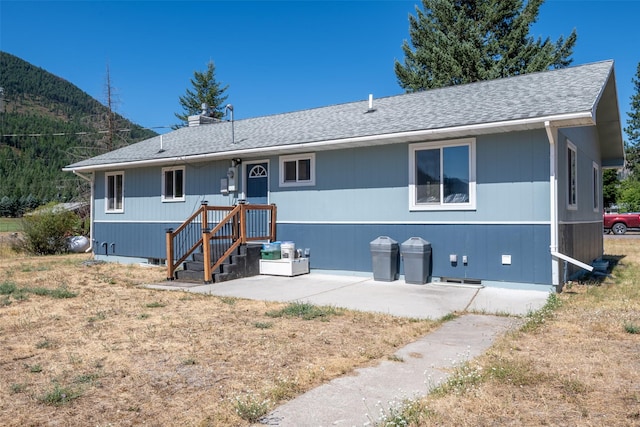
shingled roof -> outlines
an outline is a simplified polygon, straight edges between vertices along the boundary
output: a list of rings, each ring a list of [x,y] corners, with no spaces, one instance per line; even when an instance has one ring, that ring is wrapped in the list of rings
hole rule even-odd
[[[371,111],[367,100],[281,114],[183,128],[86,160],[67,166],[65,170],[87,171],[150,164],[174,163],[181,160],[221,159],[256,153],[265,155],[340,148],[406,141],[413,141],[540,128],[548,121],[555,127],[596,125],[600,134],[604,166],[618,166],[623,158],[622,138],[612,60],[585,65],[500,79],[375,99]]]

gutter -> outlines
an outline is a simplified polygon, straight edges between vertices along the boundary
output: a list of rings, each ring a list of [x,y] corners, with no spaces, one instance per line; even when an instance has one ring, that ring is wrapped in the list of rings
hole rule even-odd
[[[542,124],[553,123],[557,126],[566,126],[589,125],[594,124],[592,111],[556,115],[552,116],[468,125],[444,128],[409,131],[321,141],[277,146],[232,150],[228,151],[202,154],[141,160],[126,162],[120,162],[74,167],[66,167],[61,170],[69,172],[107,170],[116,168],[159,165],[180,162],[204,160],[222,160],[240,156],[272,154],[276,155],[283,152],[290,152],[294,149],[298,152],[302,152],[320,148],[329,148],[339,146],[348,146],[352,144],[359,144],[368,145],[372,142],[382,143],[389,140],[398,139],[404,142],[409,138],[419,140],[430,136],[444,137],[450,134],[468,135],[474,133],[496,129],[505,132],[513,128],[540,128]]]
[[[85,249],[85,253],[93,252],[94,234],[94,192],[95,184],[94,186],[95,179],[95,175],[92,174],[91,177],[88,177],[79,172],[73,170],[74,174],[79,177],[90,183],[90,234],[89,238],[90,242],[89,248]]]

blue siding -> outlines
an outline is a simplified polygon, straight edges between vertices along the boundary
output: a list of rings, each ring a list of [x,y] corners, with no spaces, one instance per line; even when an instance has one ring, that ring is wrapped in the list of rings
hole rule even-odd
[[[445,225],[379,224],[278,224],[278,239],[295,241],[298,248],[309,248],[311,252],[311,267],[319,269],[372,272],[372,267],[369,243],[379,236],[386,235],[401,243],[411,237],[418,236],[430,242],[432,247],[432,275],[436,277],[474,278],[486,280],[546,284],[551,284],[551,260],[549,252],[549,227],[544,225]],[[502,254],[512,256],[512,265],[502,265]],[[458,263],[454,266],[449,261],[449,254],[458,254]],[[468,256],[468,266],[462,264],[462,255]]]
[[[94,237],[95,241],[94,252],[99,255],[130,257],[166,259],[166,251],[165,230],[168,228],[174,228],[181,223],[97,223],[95,226]]]
[[[120,221],[129,222],[138,221],[147,222],[182,221],[192,214],[198,208],[203,200],[207,200],[210,205],[228,206],[237,200],[220,194],[220,179],[226,176],[229,161],[199,163],[186,165],[185,174],[185,201],[175,202],[161,202],[162,167],[150,167],[124,170],[124,213],[105,213],[105,194],[104,173],[96,173],[95,208],[95,220],[100,221]]]
[[[432,243],[433,253],[433,276],[544,284],[551,284],[551,261],[549,251],[549,143],[543,130],[479,136],[476,140],[477,208],[469,211],[409,211],[409,143],[315,152],[316,186],[279,188],[279,157],[259,158],[270,162],[269,201],[278,205],[278,239],[295,241],[300,248],[311,248],[312,268],[372,272],[369,242],[381,235],[387,235],[401,243],[410,237],[419,236]],[[165,258],[165,228],[175,227],[194,212],[205,199],[212,205],[231,205],[237,199],[220,194],[220,179],[226,176],[229,161],[186,164],[185,183],[187,196],[185,202],[161,203],[161,167],[151,167],[125,170],[125,213],[108,215],[104,211],[104,173],[96,173],[94,238],[97,242],[95,249],[97,254],[136,258]],[[502,254],[512,256],[512,265],[501,265]],[[449,261],[449,254],[458,254],[459,262],[454,266]],[[462,263],[462,255],[468,256],[468,265]],[[253,159],[243,158],[245,164]]]
[[[307,187],[279,188],[277,180],[277,171],[272,170],[271,193],[270,201],[278,205],[278,219],[287,222],[315,222],[338,221],[363,222],[440,222],[543,223],[549,221],[549,144],[544,131],[531,131],[526,132],[476,137],[476,154],[477,206],[475,210],[461,211],[409,211],[409,144],[399,144],[316,152],[316,185]],[[274,159],[271,166],[274,170],[279,163]]]

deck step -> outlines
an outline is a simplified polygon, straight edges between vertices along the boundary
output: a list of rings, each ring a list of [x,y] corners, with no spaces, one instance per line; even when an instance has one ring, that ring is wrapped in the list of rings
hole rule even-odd
[[[225,260],[216,271],[212,272],[212,281],[217,283],[244,277],[251,277],[259,274],[259,265],[261,244],[250,243],[246,245],[241,246]],[[185,281],[196,282],[204,282],[204,255],[201,253],[194,253],[191,260],[183,262],[183,269],[175,272],[176,279]]]

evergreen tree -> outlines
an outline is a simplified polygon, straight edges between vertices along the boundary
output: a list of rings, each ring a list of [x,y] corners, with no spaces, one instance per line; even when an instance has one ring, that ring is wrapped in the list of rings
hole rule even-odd
[[[605,208],[611,207],[617,203],[619,189],[619,185],[618,174],[616,170],[612,169],[605,169],[603,172],[603,203]]]
[[[524,5],[522,0],[422,0],[423,11],[416,6],[416,17],[409,15],[411,46],[406,39],[402,46],[405,56],[404,65],[395,60],[395,72],[400,86],[408,92],[467,83],[565,67],[572,62],[570,57],[577,38],[575,28],[566,40],[562,36],[554,43],[549,38],[536,40],[529,34],[530,26],[536,21],[539,9],[544,0],[529,0]]]
[[[187,124],[189,115],[196,115],[200,113],[202,109],[202,104],[207,104],[211,112],[211,116],[215,118],[219,118],[223,117],[224,103],[228,96],[224,94],[229,85],[223,87],[215,78],[215,66],[213,61],[209,61],[206,72],[194,71],[194,77],[190,79],[193,89],[187,89],[184,96],[179,97],[180,104],[183,108],[183,113],[175,113],[175,116]]]
[[[640,182],[640,61],[637,67],[637,72],[632,81],[634,85],[635,92],[631,97],[630,106],[632,107],[628,113],[627,126],[624,130],[629,140],[625,143],[626,163],[625,167],[629,173],[629,177]]]

